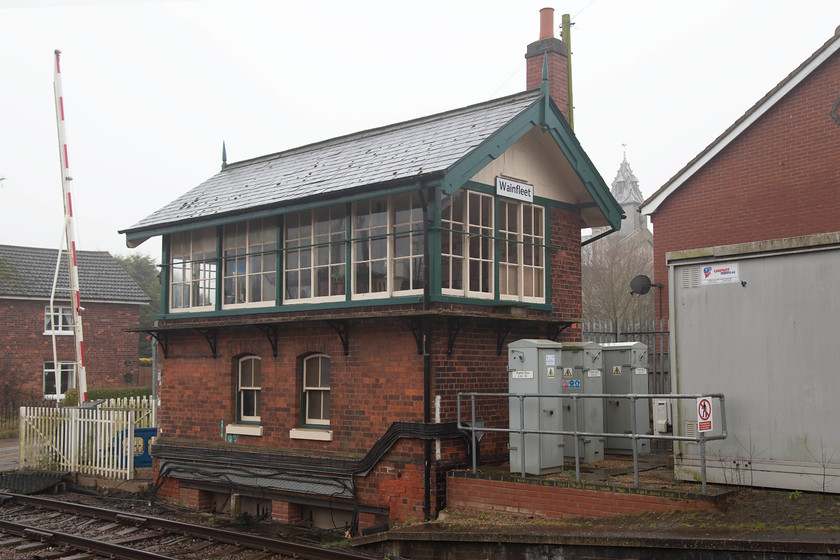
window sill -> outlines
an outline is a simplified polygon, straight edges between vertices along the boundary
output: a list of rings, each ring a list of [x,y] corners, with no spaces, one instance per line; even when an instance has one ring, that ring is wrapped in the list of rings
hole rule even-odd
[[[263,427],[258,425],[228,424],[225,428],[225,435],[238,435],[261,436],[263,435]]]
[[[43,334],[45,336],[50,336],[54,334],[57,336],[70,336],[74,335],[74,331],[72,330],[67,330],[65,331],[44,331]]]
[[[313,429],[307,429],[295,428],[290,430],[290,439],[312,440],[317,441],[332,441],[333,437],[333,433],[332,430]]]

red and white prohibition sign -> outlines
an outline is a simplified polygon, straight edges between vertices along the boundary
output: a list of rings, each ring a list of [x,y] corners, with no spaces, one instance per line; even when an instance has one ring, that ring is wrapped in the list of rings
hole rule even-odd
[[[713,418],[711,398],[707,397],[701,397],[697,399],[698,428],[698,432],[705,432],[712,431],[713,427]]]

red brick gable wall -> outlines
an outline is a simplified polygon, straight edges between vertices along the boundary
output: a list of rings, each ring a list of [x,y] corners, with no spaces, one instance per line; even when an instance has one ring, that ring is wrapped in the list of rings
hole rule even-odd
[[[828,114],[840,93],[840,54],[835,54],[803,81],[720,153],[666,199],[653,215],[655,282],[667,283],[666,252],[812,234],[840,230],[840,127]],[[666,308],[657,312],[667,318]],[[661,301],[668,302],[667,292]]]
[[[127,385],[126,375],[130,374],[133,383],[139,372],[137,335],[123,330],[139,326],[139,305],[95,303],[84,303],[83,325],[88,388]],[[49,305],[49,301],[2,299],[0,303],[0,331],[2,335],[0,342],[0,371],[5,367],[21,376],[21,399],[40,399],[43,394],[43,362],[53,360],[51,335],[44,335],[44,309]],[[58,361],[75,361],[74,339],[73,335],[58,335],[56,337]],[[69,305],[65,302],[55,302],[55,305]]]

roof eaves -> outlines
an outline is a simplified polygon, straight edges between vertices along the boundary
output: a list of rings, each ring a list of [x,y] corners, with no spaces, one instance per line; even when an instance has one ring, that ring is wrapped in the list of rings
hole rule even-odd
[[[667,198],[763,115],[830,57],[840,49],[840,33],[827,42],[771,90],[684,167],[646,200],[640,207],[640,212],[645,215],[653,214]]]
[[[620,228],[623,211],[603,179],[580,144],[561,112],[547,94],[543,93],[511,120],[448,169],[441,188],[445,194],[453,194],[485,166],[489,164],[533,128],[538,127],[549,133],[566,158],[585,188],[608,222],[616,229]]]
[[[236,210],[217,214],[212,217],[202,216],[173,221],[157,227],[130,228],[117,232],[125,235],[130,248],[138,246],[143,242],[153,237],[191,230],[197,227],[213,227],[246,220],[250,220],[274,216],[278,214],[305,210],[313,205],[340,204],[354,200],[364,193],[397,188],[401,186],[433,183],[444,176],[444,171],[435,171],[406,178],[370,185],[365,185],[344,191],[338,196],[334,193],[320,193],[286,203],[274,204],[251,208],[246,211]]]
[[[442,189],[445,194],[453,194],[463,186],[478,172],[504,153],[509,147],[533,128],[540,124],[539,108],[543,101],[543,96],[535,97],[533,103],[523,110],[507,123],[497,130],[477,146],[464,155],[447,169],[443,181]]]

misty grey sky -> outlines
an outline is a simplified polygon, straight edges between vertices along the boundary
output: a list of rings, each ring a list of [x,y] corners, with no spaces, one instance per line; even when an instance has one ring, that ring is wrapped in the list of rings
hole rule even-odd
[[[840,23],[840,2],[833,0],[770,1],[570,0],[564,2],[480,0],[407,2],[357,1],[281,2],[255,1],[0,1],[0,178],[0,244],[59,247],[63,231],[61,190],[53,93],[53,50],[60,49],[79,248],[125,255],[138,250],[159,260],[159,241],[151,240],[131,251],[118,233],[219,171],[223,139],[231,162],[508,95],[525,89],[524,48],[539,37],[539,8],[554,7],[557,27],[563,13],[571,14],[576,135],[607,183],[612,183],[624,150],[647,198],[830,37]]]

